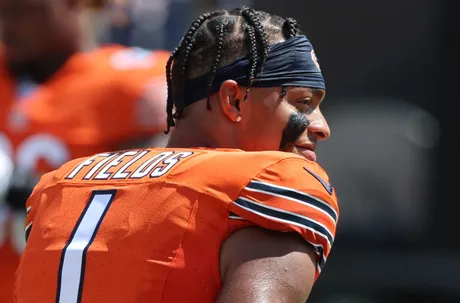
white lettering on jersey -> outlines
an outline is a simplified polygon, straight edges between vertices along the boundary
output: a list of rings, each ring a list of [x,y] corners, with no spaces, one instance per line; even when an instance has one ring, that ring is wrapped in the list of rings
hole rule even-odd
[[[193,156],[194,152],[187,152],[165,151],[145,157],[152,150],[132,150],[130,151],[122,151],[110,154],[106,153],[96,155],[77,164],[73,170],[67,175],[66,179],[73,179],[80,174],[85,166],[89,171],[81,180],[108,180],[141,179],[146,177],[153,178],[157,178],[165,175],[183,159]],[[134,168],[136,163],[140,163],[138,167]]]
[[[149,151],[144,150],[138,155],[132,159],[121,168],[121,169],[116,172],[112,178],[113,179],[124,179],[128,177],[131,172],[126,172],[126,168],[127,169],[134,163],[146,155]]]
[[[167,166],[155,168],[153,171],[150,176],[154,178],[162,176],[172,169],[180,160],[180,159],[189,157],[189,156],[193,155],[193,152],[180,152],[170,157],[163,162]]]
[[[77,166],[66,178],[67,179],[73,179],[83,168],[83,167],[91,165],[95,160],[96,158],[101,157],[106,157],[110,156],[110,154],[104,153],[100,154],[98,154],[84,161]]]
[[[161,153],[156,155],[142,164],[130,177],[130,179],[139,179],[144,177],[148,175],[153,168],[159,163],[167,158],[173,154],[173,152],[163,152]],[[147,168],[146,168],[149,164],[151,165]]]
[[[85,180],[89,180],[102,166],[116,156],[119,153],[115,153],[113,154],[109,154],[106,159],[105,159],[101,161],[93,167],[83,179]],[[106,154],[101,154],[104,155]]]
[[[108,170],[112,167],[114,167],[120,164],[122,159],[125,157],[130,156],[134,156],[139,152],[137,151],[129,151],[122,154],[118,157],[116,158],[104,167],[94,178],[96,180],[106,180],[114,173],[107,173]]]

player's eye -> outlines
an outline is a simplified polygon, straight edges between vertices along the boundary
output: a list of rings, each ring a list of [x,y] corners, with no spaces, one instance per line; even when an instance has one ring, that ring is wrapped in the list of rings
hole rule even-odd
[[[300,100],[296,101],[296,104],[299,111],[303,113],[306,113],[312,105],[313,101],[313,99],[311,98],[307,98]]]
[[[313,99],[311,98],[306,98],[306,99],[298,101],[300,103],[307,106],[311,106],[311,105],[313,101]]]

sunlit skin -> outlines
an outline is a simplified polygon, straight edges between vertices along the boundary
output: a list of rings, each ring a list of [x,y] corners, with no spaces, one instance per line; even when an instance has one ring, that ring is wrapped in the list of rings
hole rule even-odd
[[[301,155],[310,161],[316,161],[316,155],[315,151],[318,141],[326,140],[330,135],[330,129],[320,109],[320,105],[325,96],[325,91],[308,88],[294,87],[286,89],[284,95],[281,87],[267,88],[252,87],[246,102],[244,98],[247,88],[239,86],[234,80],[227,80],[222,85],[218,93],[211,96],[211,111],[206,110],[206,102],[197,102],[185,108],[183,117],[177,120],[177,126],[173,133],[169,143],[170,147],[184,147],[201,146],[225,148],[235,148],[250,151],[279,150],[283,131],[288,123],[291,114],[296,113],[305,115],[310,122],[306,130],[300,135],[295,143],[286,150]],[[196,130],[191,132],[190,128]]]
[[[221,86],[219,92],[210,97],[211,110],[207,110],[205,99],[185,107],[182,118],[176,120],[177,125],[171,136],[168,147],[191,147],[236,148],[248,151],[280,150],[283,133],[292,115],[304,115],[310,122],[306,128],[288,148],[282,150],[300,155],[311,161],[316,161],[315,149],[318,142],[327,139],[330,135],[330,129],[320,110],[320,105],[325,97],[325,91],[308,88],[293,87],[284,89],[280,87],[268,88],[252,88],[245,102],[246,87],[240,87],[234,80],[227,80]],[[222,303],[233,302],[305,302],[313,286],[316,260],[316,252],[296,234],[275,232],[253,227],[240,229],[227,239],[221,248],[220,265],[223,287],[216,302]]]

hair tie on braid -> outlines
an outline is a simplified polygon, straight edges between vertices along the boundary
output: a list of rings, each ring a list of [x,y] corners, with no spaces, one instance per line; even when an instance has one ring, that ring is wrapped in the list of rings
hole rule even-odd
[[[220,61],[221,57],[221,51],[223,46],[224,32],[224,25],[219,23],[216,27],[216,37],[217,45],[216,56],[213,63],[209,77],[208,82],[208,89],[210,93],[212,91],[213,83],[215,79],[216,73],[219,66]],[[211,111],[210,100],[210,94],[208,94],[207,101],[207,109]]]

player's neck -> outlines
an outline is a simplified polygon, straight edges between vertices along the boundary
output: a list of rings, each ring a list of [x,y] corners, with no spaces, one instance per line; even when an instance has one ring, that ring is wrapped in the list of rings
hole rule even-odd
[[[181,119],[176,119],[176,125],[172,130],[167,146],[171,148],[191,148],[195,147],[218,148],[238,148],[238,143],[231,129],[226,126],[225,123],[221,123],[219,118],[213,113],[206,109],[206,102],[202,101],[203,102],[197,102],[186,108]]]
[[[218,147],[209,140],[206,140],[206,138],[195,138],[195,136],[190,136],[183,135],[174,131],[173,132],[168,142],[166,147],[171,148],[186,148],[201,147],[205,147],[209,148]]]
[[[223,142],[220,140],[225,140],[225,136],[213,136],[213,133],[206,130],[201,129],[195,125],[187,124],[189,125],[182,125],[173,129],[169,140],[167,146],[169,148],[191,148],[195,147],[218,148],[234,148],[234,146],[228,144],[228,142]]]

